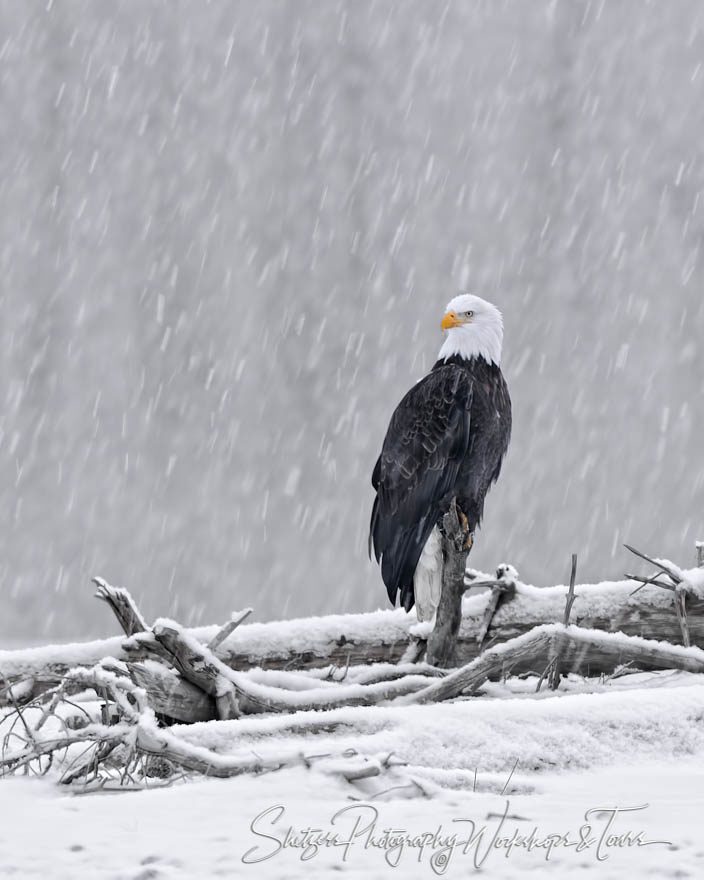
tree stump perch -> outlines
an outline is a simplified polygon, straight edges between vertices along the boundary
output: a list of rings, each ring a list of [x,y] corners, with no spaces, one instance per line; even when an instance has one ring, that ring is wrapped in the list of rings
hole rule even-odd
[[[469,532],[461,523],[455,498],[453,499],[449,511],[444,515],[442,525],[443,575],[441,595],[434,627],[428,638],[426,659],[430,665],[447,668],[456,664],[457,639],[462,617],[462,600],[465,590],[464,582],[467,558],[471,548],[468,544]]]

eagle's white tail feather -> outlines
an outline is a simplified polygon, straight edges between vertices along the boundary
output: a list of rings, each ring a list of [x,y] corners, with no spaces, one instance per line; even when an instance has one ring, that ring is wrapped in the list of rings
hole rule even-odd
[[[414,574],[414,586],[415,604],[417,615],[419,621],[429,621],[433,619],[440,601],[442,583],[443,561],[441,533],[436,525],[431,532],[422,552]]]

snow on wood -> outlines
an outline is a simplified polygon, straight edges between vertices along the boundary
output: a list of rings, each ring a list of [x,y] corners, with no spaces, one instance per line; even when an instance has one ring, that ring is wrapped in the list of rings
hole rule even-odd
[[[525,695],[498,684],[508,699],[480,699],[406,706],[346,707],[324,713],[306,712],[293,716],[249,717],[216,725],[198,724],[176,728],[180,738],[209,750],[239,756],[250,754],[252,747],[267,761],[284,748],[302,748],[317,725],[316,752],[343,751],[350,748],[370,757],[390,754],[414,767],[508,772],[517,758],[520,771],[602,766],[625,757],[637,761],[704,750],[704,729],[699,721],[704,703],[704,685],[698,677],[677,673],[684,678],[667,678],[668,687],[658,685],[657,675],[637,676],[638,681],[627,687],[616,682],[605,684],[597,693],[534,693],[534,679],[527,683],[529,690]]]
[[[417,622],[414,613],[396,609],[357,614],[334,615],[241,625],[218,646],[215,656],[232,669],[265,668],[316,668],[327,664],[350,665],[399,661],[416,638],[411,631]],[[680,643],[683,638],[673,606],[673,594],[652,584],[635,591],[639,585],[631,580],[576,585],[571,620],[580,626]],[[0,687],[33,677],[38,687],[58,682],[70,666],[92,664],[107,656],[138,661],[150,655],[141,648],[138,635],[131,651],[125,648],[131,643],[120,637],[75,644],[57,645],[14,651],[0,651]],[[563,619],[567,586],[540,588],[518,582],[513,597],[503,601],[493,618],[483,644],[488,645],[508,640],[538,625]],[[481,629],[490,592],[464,597],[456,660],[459,666],[479,655],[476,635]],[[687,601],[691,644],[704,646],[704,598],[692,594]],[[200,642],[207,644],[222,630],[216,625],[185,630]],[[695,584],[698,568],[686,572]]]
[[[164,617],[148,627],[129,593],[98,580],[98,597],[108,601],[126,637],[83,645],[57,646],[0,655],[5,713],[0,769],[7,773],[26,767],[43,773],[59,754],[60,781],[94,786],[142,784],[158,765],[160,776],[169,777],[177,770],[226,776],[275,770],[320,759],[291,752],[286,737],[341,733],[387,705],[408,712],[415,706],[471,700],[479,693],[492,693],[489,682],[533,679],[538,694],[545,679],[554,693],[562,693],[577,671],[588,676],[609,672],[609,682],[635,670],[675,670],[697,676],[704,673],[704,639],[700,569],[686,569],[632,550],[657,568],[653,576],[575,587],[576,557],[573,561],[570,587],[540,589],[518,582],[515,570],[502,565],[484,593],[461,597],[462,615],[457,638],[432,656],[454,656],[458,666],[452,672],[421,662],[426,644],[416,628],[414,615],[398,610],[241,626],[250,609],[235,614],[226,626],[186,629]],[[233,725],[247,739],[247,716],[257,717],[260,736],[277,729],[284,739],[269,760],[233,759],[182,738],[177,723],[198,724],[216,719]],[[415,792],[424,785],[400,772],[390,757],[364,756],[349,748],[323,754],[328,770],[354,785],[381,776]],[[87,692],[94,708],[75,718],[76,692]],[[277,715],[286,719],[283,727],[272,722]],[[363,714],[335,715],[363,708]]]
[[[475,692],[489,679],[504,674],[522,660],[532,665],[545,663],[558,652],[563,662],[571,650],[580,653],[596,650],[610,655],[611,663],[636,661],[641,668],[672,668],[698,673],[704,672],[704,650],[687,648],[627,636],[622,633],[609,634],[561,624],[547,624],[490,649],[461,668],[428,683],[427,676],[410,674],[367,684],[338,682],[336,686],[289,690],[259,683],[243,672],[232,670],[216,658],[209,649],[170,621],[158,621],[154,626],[155,638],[174,656],[174,666],[215,701],[218,718],[240,720],[241,714],[257,715],[288,714],[364,706],[440,703]],[[272,764],[259,760],[227,761],[218,753],[188,747],[172,732],[164,733],[157,725],[148,675],[143,686],[136,684],[128,663],[108,658],[89,669],[79,667],[69,670],[59,686],[21,710],[16,706],[13,721],[3,741],[0,769],[9,773],[31,765],[41,771],[42,761],[80,745],[95,749],[92,756],[68,763],[60,778],[65,784],[85,779],[99,785],[113,779],[116,757],[122,780],[147,774],[146,757],[155,756],[188,771],[227,776],[289,766],[292,759],[281,751]],[[62,704],[74,705],[66,696],[74,689],[93,689],[104,701],[100,712],[101,724],[88,717],[88,723],[63,728],[63,733],[42,730],[48,718],[57,718]],[[350,782],[369,776],[355,768],[342,774]],[[223,713],[221,698],[228,696],[228,711]],[[323,729],[330,730],[330,717],[323,721]],[[338,758],[348,760],[352,755],[343,752]],[[374,764],[373,776],[382,770]],[[293,719],[288,728],[301,721]]]

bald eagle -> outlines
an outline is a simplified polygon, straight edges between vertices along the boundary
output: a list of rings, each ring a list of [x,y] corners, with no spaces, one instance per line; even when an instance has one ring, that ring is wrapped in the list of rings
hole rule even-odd
[[[440,596],[443,564],[441,532],[442,520],[454,497],[472,535],[480,523],[487,491],[498,477],[511,433],[511,401],[500,366],[503,331],[502,315],[494,305],[475,295],[464,294],[451,299],[440,325],[447,335],[431,372],[411,388],[394,411],[371,479],[376,495],[371,516],[369,544],[380,567],[391,603],[395,605],[399,591],[401,604],[408,612],[415,604],[419,620],[433,620]]]

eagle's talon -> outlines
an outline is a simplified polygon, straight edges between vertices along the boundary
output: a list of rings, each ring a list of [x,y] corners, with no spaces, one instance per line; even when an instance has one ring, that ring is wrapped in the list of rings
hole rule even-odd
[[[459,549],[470,550],[473,544],[473,533],[471,532],[468,519],[465,513],[457,505],[457,512],[460,528],[464,536],[464,538]]]

